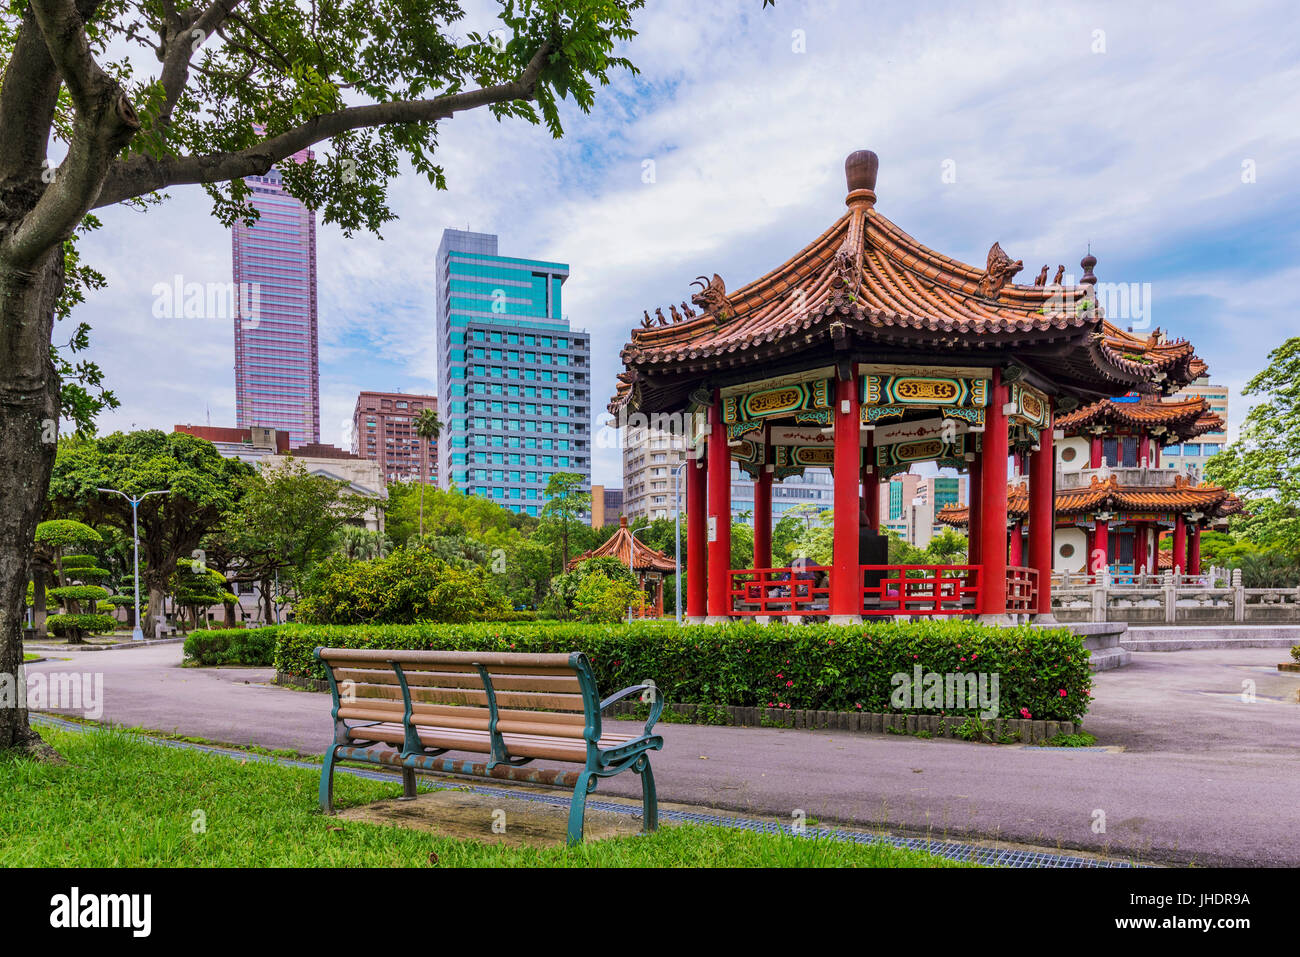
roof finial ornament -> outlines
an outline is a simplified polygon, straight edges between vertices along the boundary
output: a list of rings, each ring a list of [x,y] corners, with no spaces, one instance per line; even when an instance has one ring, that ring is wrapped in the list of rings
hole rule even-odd
[[[729,304],[726,294],[725,284],[718,274],[714,273],[712,279],[702,275],[698,277],[691,285],[700,287],[700,291],[691,295],[691,301],[705,312],[711,312],[718,318],[725,318],[725,314]]]
[[[1045,287],[1049,268],[1048,264],[1044,264],[1041,269],[1033,284],[1036,287]]]
[[[1004,286],[1019,272],[1023,269],[1023,261],[1017,260],[1013,262],[1001,248],[999,243],[995,242],[990,249],[987,260],[986,271],[979,285],[979,293],[989,299],[996,298]]]
[[[845,165],[846,180],[849,193],[846,203],[852,205],[859,202],[868,207],[874,206],[876,198],[875,189],[879,164],[878,155],[869,150],[859,150],[852,153],[846,158]]]
[[[1087,253],[1080,263],[1084,273],[1080,281],[1080,285],[1090,286],[1094,286],[1097,280],[1092,271],[1097,262],[1096,257],[1091,254],[1089,242],[1087,248]]]
[[[1059,264],[1056,272],[1052,281],[1052,285],[1059,286],[1062,284],[1065,271],[1065,267],[1063,264]]]

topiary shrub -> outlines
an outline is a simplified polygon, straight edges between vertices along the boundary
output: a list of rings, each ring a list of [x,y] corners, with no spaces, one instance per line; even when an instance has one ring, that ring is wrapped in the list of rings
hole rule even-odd
[[[113,632],[118,624],[112,615],[93,613],[77,613],[75,614],[56,614],[48,616],[46,622],[48,630],[57,635],[70,637],[74,635],[80,637]]]
[[[110,594],[106,588],[90,583],[107,579],[110,575],[109,571],[97,567],[95,556],[88,554],[63,554],[63,548],[90,545],[102,540],[96,531],[80,523],[67,520],[56,520],[38,525],[37,540],[40,547],[52,550],[53,566],[60,581],[59,587],[47,589],[45,595],[56,600],[64,610],[62,614],[46,618],[47,629],[63,636],[69,644],[80,643],[87,634],[114,630],[116,620],[103,613],[98,604]],[[82,607],[83,603],[96,609],[95,613],[88,612]],[[51,623],[55,618],[60,620],[57,632]],[[110,623],[106,628],[102,622],[107,619]],[[84,628],[78,623],[87,622]]]

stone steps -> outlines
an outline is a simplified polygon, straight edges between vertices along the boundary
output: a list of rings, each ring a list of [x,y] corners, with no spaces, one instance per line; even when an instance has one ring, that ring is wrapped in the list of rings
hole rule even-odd
[[[1172,651],[1233,648],[1289,648],[1300,643],[1300,625],[1232,625],[1212,626],[1179,624],[1171,626],[1130,626],[1121,640],[1122,647],[1130,651]]]
[[[1083,637],[1085,645],[1090,650],[1090,667],[1093,672],[1105,671],[1124,666],[1131,662],[1131,653],[1123,639],[1130,626],[1122,622],[1102,622],[1100,623],[1073,623],[1065,625],[1075,634]]]

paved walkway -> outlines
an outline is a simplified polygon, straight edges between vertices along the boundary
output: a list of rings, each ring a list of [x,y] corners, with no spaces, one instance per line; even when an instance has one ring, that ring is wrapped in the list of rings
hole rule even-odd
[[[718,728],[661,724],[666,749],[653,757],[661,799],[755,814],[786,816],[801,808],[809,818],[864,826],[904,828],[941,839],[976,837],[1134,857],[1140,861],[1236,865],[1300,866],[1300,675],[1276,672],[1282,653],[1273,648],[1134,654],[1132,666],[1096,675],[1094,708],[1085,725],[1111,750],[1042,749],[842,732],[755,728]],[[103,720],[242,744],[320,752],[330,737],[329,696],[271,686],[269,669],[181,669],[179,646],[161,646],[120,652],[83,654],[29,666],[29,671],[92,670],[104,674]],[[601,782],[606,793],[638,796],[636,780]],[[1254,703],[1242,702],[1243,681],[1254,681]]]

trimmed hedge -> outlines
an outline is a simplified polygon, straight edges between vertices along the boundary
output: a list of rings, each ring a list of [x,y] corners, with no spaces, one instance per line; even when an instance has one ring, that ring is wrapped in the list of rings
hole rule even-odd
[[[199,629],[192,632],[186,639],[183,646],[184,659],[202,666],[227,665],[233,664],[263,667],[271,665],[275,656],[277,631],[284,626],[272,626],[255,629]]]
[[[561,652],[584,651],[593,664],[601,692],[607,694],[652,678],[669,702],[840,711],[886,712],[900,710],[891,706],[895,673],[913,675],[915,667],[942,674],[998,673],[1000,717],[1046,720],[1078,721],[1088,709],[1092,679],[1083,639],[1064,628],[999,628],[961,621],[889,622],[859,626],[730,624],[674,627],[655,622],[609,625],[573,623],[356,626],[285,625],[276,629],[275,668],[285,674],[322,680],[324,672],[311,653],[318,646],[373,648]],[[920,714],[973,714],[978,708],[951,709],[916,707],[907,711]]]
[[[66,635],[75,630],[94,635],[114,632],[118,623],[112,615],[91,613],[81,613],[79,614],[51,614],[46,619],[47,631],[57,635]]]

